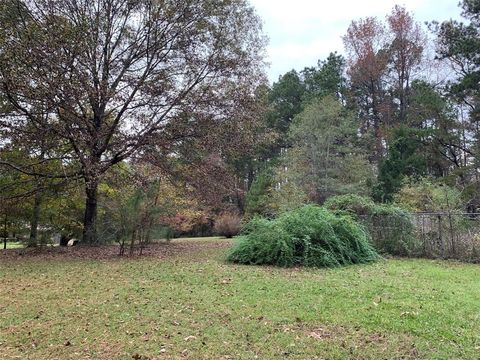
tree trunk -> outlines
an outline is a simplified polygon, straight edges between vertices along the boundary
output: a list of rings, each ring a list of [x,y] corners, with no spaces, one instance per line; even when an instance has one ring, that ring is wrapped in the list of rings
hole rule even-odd
[[[137,232],[137,231],[135,228],[132,233],[130,247],[130,256],[132,256],[134,252],[134,248]]]
[[[35,194],[34,205],[30,222],[30,234],[28,243],[27,247],[36,247],[38,244],[38,225],[40,213],[41,204],[42,196],[41,192],[38,189]]]
[[[8,219],[7,214],[5,211],[4,222],[4,242],[3,247],[5,250],[7,246],[8,230],[7,225]]]
[[[97,209],[98,187],[98,180],[86,180],[86,201],[84,218],[83,231],[83,242],[90,245],[95,244],[97,241],[96,223],[97,217]]]

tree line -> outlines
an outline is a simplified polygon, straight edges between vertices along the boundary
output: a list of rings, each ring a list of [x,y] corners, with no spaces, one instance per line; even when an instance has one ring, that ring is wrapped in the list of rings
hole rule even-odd
[[[258,156],[252,184],[246,198],[246,213],[250,216],[257,214],[272,216],[305,203],[321,203],[335,195],[354,194],[372,198],[379,203],[396,203],[411,211],[446,211],[477,212],[480,205],[478,149],[479,143],[479,17],[480,1],[463,1],[461,5],[464,21],[433,21],[423,27],[406,8],[396,5],[384,19],[370,17],[352,21],[343,37],[345,56],[334,53],[313,67],[308,67],[300,71],[292,70],[281,76],[268,91],[267,122],[277,136],[266,157]]]
[[[271,217],[306,203],[320,203],[338,194],[359,194],[381,202],[399,202],[415,211],[443,209],[434,200],[428,210],[410,194],[428,195],[440,191],[456,196],[449,204],[474,212],[480,204],[478,185],[480,49],[479,0],[464,0],[461,4],[464,21],[431,22],[425,29],[406,8],[395,6],[385,19],[369,18],[354,20],[344,34],[345,56],[334,52],[315,66],[289,71],[270,86],[265,77],[264,53],[266,42],[259,18],[246,0],[213,1],[43,0],[5,0],[0,6],[0,179],[2,230],[4,238],[23,232],[32,247],[55,233],[66,239],[79,236],[87,244],[117,241],[143,244],[153,237],[170,237],[169,232],[188,234],[210,234],[215,220],[222,214],[251,217],[257,214]]]

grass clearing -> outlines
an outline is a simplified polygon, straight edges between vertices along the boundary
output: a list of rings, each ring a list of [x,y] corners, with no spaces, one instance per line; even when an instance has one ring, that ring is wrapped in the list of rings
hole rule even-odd
[[[164,257],[93,259],[32,258],[0,259],[0,358],[59,359],[298,359],[383,359],[388,358],[477,359],[480,351],[480,267],[476,265],[424,260],[385,260],[377,263],[330,270],[318,269],[285,269],[231,265],[224,263],[225,249],[197,249],[192,251]],[[175,239],[168,247],[176,247]]]
[[[18,249],[23,248],[25,247],[23,243],[19,242],[12,242],[8,241],[6,244],[6,248],[9,249]],[[2,239],[0,242],[0,249],[4,250],[3,249],[4,247],[4,243]]]

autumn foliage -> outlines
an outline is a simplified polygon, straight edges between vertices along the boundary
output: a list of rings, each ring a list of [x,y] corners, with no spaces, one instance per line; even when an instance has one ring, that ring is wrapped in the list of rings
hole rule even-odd
[[[224,236],[228,238],[231,238],[239,233],[241,228],[241,219],[239,215],[232,213],[224,213],[216,219],[214,228],[216,233],[221,236]]]

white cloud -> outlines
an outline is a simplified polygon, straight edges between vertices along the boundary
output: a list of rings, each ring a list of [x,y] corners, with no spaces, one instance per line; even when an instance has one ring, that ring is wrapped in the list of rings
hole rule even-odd
[[[264,30],[271,40],[268,49],[268,60],[271,65],[269,75],[271,81],[277,80],[278,76],[294,68],[300,71],[303,67],[315,65],[319,59],[324,59],[332,51],[343,52],[343,44],[341,39],[352,20],[368,16],[376,16],[383,19],[398,1],[392,0],[341,0],[327,1],[301,0],[289,1],[267,0],[251,0],[252,4],[264,21]],[[416,19],[421,22],[436,20],[442,20],[457,16],[460,12],[455,1],[449,0],[403,0],[399,4],[404,6],[415,15]]]

